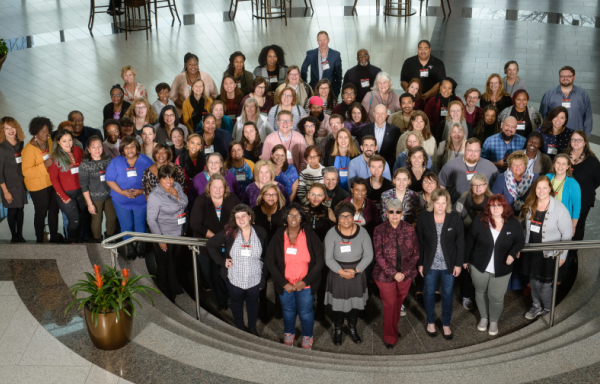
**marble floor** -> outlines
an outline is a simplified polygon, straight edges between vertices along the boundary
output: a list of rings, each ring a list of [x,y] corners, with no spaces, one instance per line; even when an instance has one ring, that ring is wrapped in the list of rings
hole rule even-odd
[[[101,127],[103,106],[109,102],[108,91],[113,84],[121,83],[120,68],[127,64],[134,65],[138,74],[137,81],[146,86],[151,100],[155,99],[154,86],[160,82],[170,83],[181,70],[185,53],[194,51],[200,58],[200,67],[218,81],[225,68],[230,53],[240,49],[247,57],[247,69],[254,69],[261,48],[268,44],[280,44],[285,50],[287,63],[301,64],[306,50],[315,48],[316,32],[327,29],[331,37],[331,46],[340,51],[345,70],[355,65],[355,53],[360,47],[369,49],[372,62],[391,74],[394,84],[398,89],[400,69],[405,58],[415,54],[417,41],[431,39],[434,54],[444,60],[448,74],[457,81],[459,95],[472,86],[482,89],[489,74],[502,71],[503,63],[517,59],[529,87],[532,105],[537,106],[545,90],[556,85],[558,68],[571,64],[577,71],[576,84],[588,90],[594,112],[600,111],[599,69],[596,62],[600,54],[600,2],[586,0],[564,1],[542,0],[452,0],[452,13],[444,19],[439,0],[429,1],[429,8],[419,15],[420,2],[412,2],[417,14],[405,21],[397,19],[385,21],[374,0],[358,0],[356,16],[351,15],[352,0],[313,0],[314,14],[305,10],[300,0],[294,2],[287,27],[279,19],[269,23],[268,29],[251,17],[250,2],[241,2],[234,22],[227,14],[230,3],[226,0],[186,0],[177,2],[182,24],[172,22],[168,9],[159,10],[158,21],[147,42],[144,32],[133,33],[126,42],[123,33],[114,33],[111,16],[97,14],[92,37],[87,29],[90,2],[82,0],[2,0],[0,4],[0,37],[8,42],[11,52],[0,72],[0,116],[13,116],[25,127],[32,117],[42,115],[50,117],[56,125],[74,108],[84,112],[86,126]],[[0,263],[0,383],[126,383],[125,377],[137,383],[170,381],[162,373],[171,369],[198,379],[189,382],[243,382],[212,375],[192,363],[185,365],[181,356],[164,357],[152,350],[151,335],[142,333],[137,344],[124,352],[157,364],[150,370],[157,375],[152,379],[134,372],[117,375],[118,370],[106,370],[93,363],[102,361],[108,367],[122,367],[119,354],[105,355],[90,351],[90,346],[77,343],[83,328],[76,315],[61,315],[63,309],[52,300],[44,303],[44,293],[60,290],[64,302],[66,285],[51,262],[23,263],[16,260]],[[408,349],[397,348],[397,354],[438,352],[440,344],[427,344],[422,336],[423,313],[418,304],[409,300],[409,315],[401,320],[400,328],[406,331]],[[366,344],[354,350],[346,334],[343,352],[366,355],[383,353],[377,320],[369,324],[361,322]],[[29,291],[22,281],[13,281],[13,273],[27,270],[48,284],[36,292]],[[595,208],[588,219],[586,239],[600,239],[600,213]],[[322,336],[314,349],[332,353],[327,335],[331,327],[324,323],[318,330]],[[455,309],[463,327],[471,327],[476,318],[456,304]],[[278,342],[280,329],[261,326],[264,338]],[[178,310],[193,315],[191,298],[178,299]],[[598,376],[598,365],[580,371],[588,374],[580,382],[593,382]],[[600,154],[600,132],[595,127],[591,139],[595,152]],[[457,340],[456,346],[468,346],[484,340],[470,337]],[[0,222],[0,241],[9,238],[6,222]],[[528,304],[515,299],[514,319]],[[547,378],[544,382],[569,382],[569,375]],[[510,320],[511,333],[525,325],[522,321]],[[79,261],[88,267],[95,254],[88,250],[89,257]],[[26,226],[25,238],[33,239],[33,228]],[[26,222],[32,222],[31,203],[26,211]],[[72,326],[69,333],[59,333],[66,325]],[[232,320],[227,315],[222,315],[225,324]],[[0,254],[7,251],[6,245],[0,245]],[[82,247],[79,256],[86,254]]]

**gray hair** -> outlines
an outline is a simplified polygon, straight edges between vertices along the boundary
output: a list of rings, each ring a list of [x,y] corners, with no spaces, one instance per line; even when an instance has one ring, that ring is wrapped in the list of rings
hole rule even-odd
[[[388,73],[382,71],[378,73],[374,81],[374,84],[371,91],[375,91],[379,92],[378,85],[378,81],[383,78],[385,80],[389,82],[389,88],[388,93],[394,92],[394,88],[393,83],[391,77]]]
[[[398,199],[391,199],[386,201],[386,209],[393,209],[403,211],[403,206],[402,202]]]
[[[333,166],[329,166],[322,169],[322,176],[325,177],[325,174],[328,173],[335,173],[338,177],[339,180],[338,169]]]

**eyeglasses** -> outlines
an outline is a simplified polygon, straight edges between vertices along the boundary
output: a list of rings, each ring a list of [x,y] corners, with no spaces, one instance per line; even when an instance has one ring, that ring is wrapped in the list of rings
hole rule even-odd
[[[280,120],[279,119],[278,124],[283,125],[288,125],[292,123],[292,121],[290,120]]]
[[[399,215],[403,213],[404,212],[400,211],[388,210],[388,212],[387,210],[388,214],[397,214]]]
[[[308,156],[308,159],[313,159],[318,158],[321,156],[315,155],[311,156]]]
[[[502,205],[490,205],[490,208],[502,208]]]
[[[110,96],[112,97],[110,98],[119,98],[123,97],[123,94],[115,94]]]
[[[574,76],[572,75],[568,75],[566,76],[558,76],[562,79],[566,79],[571,78]]]
[[[145,109],[148,107],[144,106],[136,106],[135,109]]]
[[[268,194],[266,193],[262,196],[266,197],[271,198],[277,197],[277,194],[275,193]]]
[[[315,128],[315,125],[313,124],[305,124],[304,128],[306,129],[309,128]]]
[[[301,216],[299,215],[294,215],[288,214],[287,218],[288,217],[290,219],[301,219]]]
[[[312,197],[316,197],[320,198],[324,197],[324,194],[322,194],[310,193],[309,196]]]
[[[172,114],[166,114],[166,113],[162,116],[167,117],[175,117],[175,115],[171,113]]]
[[[281,95],[281,98],[293,98],[293,95],[288,94],[285,94]]]
[[[476,188],[480,188],[485,187],[488,185],[486,184],[473,184],[472,187]]]
[[[423,184],[430,185],[438,184],[434,181],[432,181],[425,180],[421,183]]]
[[[353,219],[353,215],[340,215],[339,218],[340,220],[344,220],[344,221],[348,220],[352,220]]]
[[[353,96],[356,94],[353,92],[345,92],[344,91],[343,96]]]
[[[580,138],[580,139],[573,138],[572,137],[571,142],[576,143],[581,143],[585,141],[585,140]]]

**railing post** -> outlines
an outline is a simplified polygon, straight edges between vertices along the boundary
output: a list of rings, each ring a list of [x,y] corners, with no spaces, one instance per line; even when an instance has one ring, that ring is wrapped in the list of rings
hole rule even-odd
[[[558,277],[560,262],[560,252],[559,254],[555,256],[555,266],[553,282],[552,297],[551,305],[550,322],[550,326],[551,328],[554,324],[555,308],[556,304],[557,288]]]
[[[199,295],[197,267],[197,259],[199,251],[197,246],[190,246],[193,252],[193,262],[194,284],[195,295],[196,313],[196,317],[200,322],[200,302]]]
[[[118,256],[118,252],[116,248],[110,250],[111,254],[111,266],[112,268],[116,268],[117,264]]]

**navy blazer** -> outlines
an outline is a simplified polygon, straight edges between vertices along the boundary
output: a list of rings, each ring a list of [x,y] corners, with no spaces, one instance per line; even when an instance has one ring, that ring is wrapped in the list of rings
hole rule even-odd
[[[223,129],[215,129],[213,142],[212,144],[214,147],[214,152],[220,153],[224,160],[228,158],[228,146],[231,141],[233,141],[233,138],[230,133]],[[200,128],[195,132],[201,136],[203,136],[203,130],[204,129]],[[205,155],[208,156],[208,154]]]
[[[388,164],[390,169],[393,169],[396,159],[396,155],[395,157],[397,143],[400,137],[401,133],[400,129],[396,126],[385,122],[385,132],[383,141],[381,146],[376,153],[380,154],[385,159]],[[362,143],[362,138],[369,135],[375,136],[375,123],[369,123],[362,127],[361,131],[360,138],[357,137],[358,141]]]
[[[323,71],[323,78],[328,79],[332,84],[333,91],[335,96],[338,97],[340,93],[342,82],[342,60],[339,52],[330,48],[329,47],[327,59],[329,65],[329,69]],[[304,82],[308,83],[314,89],[319,79],[319,68],[318,57],[319,53],[318,48],[307,51],[306,57],[301,68],[301,77]],[[311,68],[311,79],[309,83],[307,80],[307,76],[309,65]]]

